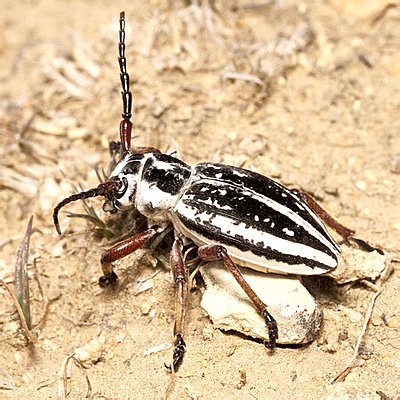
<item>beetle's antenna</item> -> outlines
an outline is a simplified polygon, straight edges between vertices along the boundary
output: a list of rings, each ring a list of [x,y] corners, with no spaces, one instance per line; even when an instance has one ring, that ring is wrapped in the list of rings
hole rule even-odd
[[[59,203],[54,209],[53,214],[53,218],[54,224],[58,233],[61,234],[61,230],[59,225],[58,216],[59,210],[67,204],[75,201],[80,200],[86,199],[91,197],[104,196],[112,192],[117,185],[115,181],[112,180],[101,183],[98,187],[76,194],[70,196]]]
[[[130,90],[129,79],[129,75],[127,72],[125,52],[125,12],[121,12],[119,21],[120,23],[119,38],[119,42],[118,46],[119,50],[119,55],[118,59],[120,68],[120,77],[122,88],[122,93],[123,108],[122,119],[120,126],[120,136],[123,152],[126,152],[130,150],[131,139],[132,123],[130,119],[132,115],[132,94]]]

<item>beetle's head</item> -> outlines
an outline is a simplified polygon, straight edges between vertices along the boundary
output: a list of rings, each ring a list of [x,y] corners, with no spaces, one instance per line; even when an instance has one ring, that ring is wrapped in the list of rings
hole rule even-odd
[[[58,214],[61,208],[70,203],[79,200],[83,200],[92,197],[105,196],[106,200],[103,206],[104,211],[116,213],[119,210],[130,208],[135,206],[135,199],[137,184],[141,167],[141,163],[144,157],[143,154],[134,154],[127,150],[124,154],[113,170],[108,180],[102,183],[95,188],[72,195],[62,201],[54,208],[53,215],[54,223],[58,233],[61,234],[58,219]]]
[[[103,206],[104,211],[111,212],[116,212],[119,210],[130,208],[135,206],[136,191],[142,162],[144,158],[143,154],[134,154],[129,151],[124,153],[124,154],[113,170],[110,175],[109,180],[115,182],[115,188],[110,192],[106,194],[106,200]]]

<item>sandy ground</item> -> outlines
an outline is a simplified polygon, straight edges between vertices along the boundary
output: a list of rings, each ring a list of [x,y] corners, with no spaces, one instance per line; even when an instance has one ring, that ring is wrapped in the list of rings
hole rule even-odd
[[[43,306],[32,262],[36,259],[45,293],[51,301],[43,323],[33,332],[40,337],[36,344],[28,344],[7,291],[0,289],[0,397],[58,398],[58,373],[67,355],[91,342],[87,372],[94,394],[107,398],[279,398],[362,398],[395,398],[400,395],[399,273],[400,227],[400,96],[399,7],[392,2],[358,1],[342,2],[279,2],[279,6],[241,1],[215,2],[212,7],[187,6],[182,2],[144,2],[38,0],[18,2],[3,0],[0,18],[0,211],[0,277],[12,285],[16,253],[31,214],[37,231],[32,235],[29,268],[33,320],[37,322]],[[56,203],[73,192],[72,183],[88,188],[98,185],[95,170],[108,169],[108,141],[117,140],[121,108],[116,46],[119,12],[125,8],[127,20],[128,65],[135,97],[134,125],[135,145],[153,145],[165,151],[177,151],[180,158],[190,164],[206,160],[244,166],[275,178],[292,187],[299,187],[314,195],[327,210],[364,239],[383,249],[393,273],[383,285],[355,366],[339,383],[330,384],[352,355],[373,291],[360,284],[345,288],[326,278],[311,278],[311,289],[324,310],[324,323],[318,339],[306,346],[277,348],[271,356],[261,344],[243,336],[219,332],[200,308],[203,285],[192,292],[186,331],[187,355],[174,379],[163,365],[170,362],[171,348],[145,355],[145,351],[172,341],[174,289],[169,269],[145,250],[118,263],[120,282],[114,290],[101,290],[96,282],[100,274],[99,256],[110,242],[94,233],[90,223],[60,215],[64,236],[57,236],[50,216]],[[84,397],[87,381],[75,365],[70,370],[70,397]],[[89,202],[102,216],[100,198]],[[67,209],[82,214],[80,202]]]

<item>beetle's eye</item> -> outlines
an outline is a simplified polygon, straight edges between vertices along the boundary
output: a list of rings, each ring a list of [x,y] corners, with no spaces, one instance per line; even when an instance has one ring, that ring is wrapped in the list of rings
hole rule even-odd
[[[126,191],[128,186],[128,182],[127,178],[123,177],[119,180],[117,184],[117,188],[115,190],[115,196],[116,198],[120,198],[124,195]]]

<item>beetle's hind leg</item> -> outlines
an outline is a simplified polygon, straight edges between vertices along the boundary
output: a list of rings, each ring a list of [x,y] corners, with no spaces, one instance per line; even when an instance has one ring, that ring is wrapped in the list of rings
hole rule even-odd
[[[325,223],[336,232],[347,242],[352,242],[359,246],[362,250],[370,252],[376,251],[380,254],[384,254],[382,250],[374,247],[369,244],[363,240],[354,237],[355,231],[348,228],[341,224],[336,220],[328,213],[314,200],[312,196],[307,193],[297,189],[292,189],[291,192],[298,196],[307,203],[307,204],[321,219]]]
[[[118,278],[116,274],[113,270],[112,262],[122,258],[132,253],[144,244],[154,236],[157,232],[155,228],[151,228],[146,231],[125,240],[115,245],[109,249],[104,252],[101,257],[101,264],[102,270],[104,275],[99,278],[99,284],[103,287],[109,284],[115,283]]]
[[[175,238],[170,255],[170,260],[173,277],[176,287],[175,314],[174,334],[175,338],[173,356],[173,361],[172,366],[166,366],[169,370],[177,371],[183,360],[183,357],[186,351],[186,345],[183,339],[184,321],[185,311],[188,295],[188,283],[187,272],[184,264],[182,251],[183,245],[180,238]]]
[[[268,329],[269,339],[269,343],[265,343],[267,347],[274,348],[278,337],[278,328],[275,319],[271,316],[267,310],[267,307],[261,300],[247,282],[238,268],[229,256],[226,249],[220,245],[206,245],[199,247],[198,254],[201,259],[205,261],[209,261],[222,260],[231,273],[250,299],[258,311],[264,318]]]

